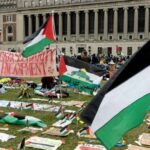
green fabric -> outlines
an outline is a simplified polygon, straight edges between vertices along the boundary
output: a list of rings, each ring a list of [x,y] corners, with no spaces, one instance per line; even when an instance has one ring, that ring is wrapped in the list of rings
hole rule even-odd
[[[106,146],[108,150],[112,148],[121,138],[125,133],[131,129],[136,127],[142,123],[146,114],[150,111],[150,94],[148,94],[139,99],[135,102],[124,109],[114,117],[106,124],[103,127],[96,131],[96,133],[95,133],[98,139]]]
[[[26,125],[26,120],[25,119],[19,120],[18,118],[8,115],[0,119],[0,123],[12,124],[17,125]],[[42,127],[46,127],[46,125],[43,121],[39,120],[41,121],[33,120],[28,120],[28,126],[35,126]]]
[[[100,86],[95,84],[94,84],[91,82],[87,81],[83,81],[72,77],[67,75],[62,75],[61,78],[61,80],[70,85],[73,86],[79,90],[83,91],[87,93],[92,94],[94,90],[98,88]]]
[[[46,46],[54,42],[46,38],[43,39],[37,43],[31,46],[27,47],[26,46],[22,53],[23,58],[24,57],[28,57],[35,54],[40,52],[44,50]]]

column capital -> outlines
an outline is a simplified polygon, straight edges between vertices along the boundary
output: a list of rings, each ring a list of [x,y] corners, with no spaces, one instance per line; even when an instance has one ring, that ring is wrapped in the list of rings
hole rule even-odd
[[[123,10],[126,11],[130,8],[127,7],[123,7]]]
[[[88,10],[84,10],[85,13],[88,13],[90,11]]]
[[[37,17],[39,15],[40,14],[35,14],[33,15]]]
[[[71,11],[69,11],[65,12],[69,15],[71,14]]]
[[[77,14],[79,14],[79,10],[78,10],[74,12]]]
[[[62,12],[58,12],[59,15],[62,15]]]
[[[113,8],[114,11],[118,11],[118,8]]]
[[[96,14],[99,10],[100,9],[94,9],[94,11]]]
[[[144,6],[145,9],[149,9],[150,7],[149,5]]]
[[[103,8],[104,12],[108,12],[108,8],[104,8],[104,10]]]
[[[134,6],[134,9],[137,10],[139,9],[139,6]]]

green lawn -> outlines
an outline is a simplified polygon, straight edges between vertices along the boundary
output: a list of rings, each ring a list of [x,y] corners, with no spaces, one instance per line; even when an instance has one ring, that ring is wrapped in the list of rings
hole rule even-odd
[[[3,142],[5,143],[0,142],[0,147],[6,148],[10,148],[11,147],[15,150],[16,150],[18,144],[21,140],[24,137],[29,138],[27,137],[33,136],[33,134],[25,132],[18,132],[19,129],[23,128],[23,126],[11,125],[9,125],[9,131],[0,131],[0,132],[7,133],[17,136],[17,138],[10,140],[7,142]],[[57,121],[57,120],[54,115],[54,113],[46,112],[41,112],[26,110],[18,110],[5,108],[0,108],[0,110],[2,110],[6,112],[18,112],[18,114],[23,115],[30,115],[38,118],[44,121],[48,126],[49,128],[52,124],[53,123]],[[73,150],[77,145],[79,141],[83,141],[86,139],[78,139],[76,135],[75,134],[69,135],[70,136],[64,138],[53,136],[46,136],[41,134],[41,132],[37,133],[39,134],[34,134],[36,135],[44,137],[48,137],[54,139],[60,139],[66,142],[65,143],[65,144],[60,147],[59,150]],[[139,135],[144,132],[149,132],[145,123],[143,123],[143,124],[129,132],[124,136],[124,139],[128,145],[129,144],[133,143],[134,145],[134,141],[137,140],[138,135]],[[20,90],[9,90],[7,93],[3,94],[0,95],[0,99],[13,100],[22,101],[26,101],[30,102],[30,99],[24,99],[18,100],[17,98],[19,91]],[[70,93],[70,97],[62,100],[68,101],[72,100],[76,100],[85,101],[87,104],[92,98],[92,96],[86,96],[73,93],[74,92],[70,90],[69,93]],[[72,124],[70,127],[72,129],[76,131],[78,131],[83,125]],[[120,148],[116,148],[116,147],[112,149],[115,150],[121,150],[126,148],[127,147]],[[75,110],[79,110],[75,107],[67,107],[67,108]],[[38,97],[33,94],[33,91],[32,94],[32,98]],[[5,127],[5,124],[0,124],[0,127]],[[26,150],[32,150],[32,148],[26,148]],[[34,81],[39,82],[41,81],[37,79]],[[40,103],[40,101],[36,101],[39,103]],[[42,102],[45,103],[49,103],[47,102]]]

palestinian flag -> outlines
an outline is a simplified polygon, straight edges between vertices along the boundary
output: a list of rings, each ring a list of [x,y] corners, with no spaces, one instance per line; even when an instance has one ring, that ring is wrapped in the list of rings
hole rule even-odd
[[[107,83],[101,90],[93,99],[82,113],[81,112],[81,117],[87,124],[91,126],[92,130],[100,141],[108,148],[106,149],[111,149],[122,137],[126,132],[142,123],[146,114],[150,109],[150,51],[150,41],[145,46],[131,57],[118,71]]]
[[[88,127],[84,127],[78,131],[77,134],[79,137],[83,135],[89,134],[91,132],[89,130],[91,129]]]
[[[58,120],[59,118],[59,120],[64,118],[64,114],[60,111],[56,113],[55,116]]]
[[[46,46],[50,45],[51,44],[55,41],[56,41],[55,31],[54,24],[54,19],[52,15],[51,15],[44,25],[40,27],[40,29],[32,35],[25,40],[24,43],[24,48],[22,54],[23,57],[28,57],[35,54],[40,52],[44,50]]]
[[[59,69],[59,74],[60,76],[64,74],[67,70],[67,68],[64,61],[64,57],[62,56],[60,56]]]
[[[65,127],[60,129],[60,132],[61,136],[65,136],[65,135],[69,134],[70,129],[69,126],[67,126]]]
[[[67,57],[69,56],[64,56],[64,60],[67,68],[67,72],[66,72],[61,76],[61,80],[72,86],[73,86],[81,91],[83,91],[87,93],[92,94],[94,90],[95,90],[100,86],[100,82],[102,79],[102,75],[103,75],[105,71],[100,68],[101,67],[96,67],[88,63],[82,61],[75,58]]]

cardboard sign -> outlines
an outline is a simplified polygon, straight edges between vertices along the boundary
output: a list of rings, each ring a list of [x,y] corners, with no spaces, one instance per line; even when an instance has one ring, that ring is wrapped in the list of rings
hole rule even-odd
[[[45,138],[34,136],[35,137],[30,137],[26,142],[26,147],[37,148],[35,149],[50,150],[57,150],[57,148],[61,146],[62,142],[61,140],[57,140],[46,138]]]
[[[74,149],[77,150],[106,150],[105,147],[101,146],[103,145],[99,145],[85,144],[80,144]]]
[[[17,53],[5,51],[0,51],[0,76],[21,77],[36,77],[53,76],[57,76],[58,74],[56,70],[56,50],[50,49],[52,50],[46,50],[42,52],[32,56],[28,58],[23,58],[20,53]]]

